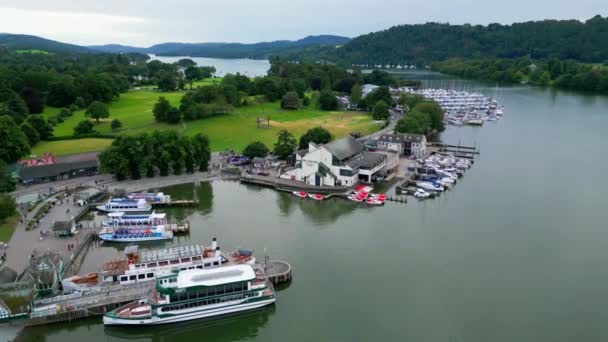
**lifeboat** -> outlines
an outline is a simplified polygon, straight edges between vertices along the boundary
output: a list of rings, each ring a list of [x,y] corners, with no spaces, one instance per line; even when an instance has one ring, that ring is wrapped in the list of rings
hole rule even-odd
[[[359,203],[363,202],[365,198],[358,196],[354,194],[347,196],[348,199],[355,202]]]
[[[303,198],[305,198],[309,195],[305,192],[299,191],[294,191],[291,193],[298,197]]]

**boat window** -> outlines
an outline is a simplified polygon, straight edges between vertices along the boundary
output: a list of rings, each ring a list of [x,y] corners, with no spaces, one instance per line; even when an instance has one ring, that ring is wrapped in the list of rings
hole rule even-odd
[[[148,262],[147,267],[156,267],[157,265],[157,263],[149,263]]]
[[[123,281],[127,281],[128,279],[128,277],[126,276],[121,276],[120,279],[121,283]]]
[[[154,277],[154,273],[148,273],[147,276],[147,278],[153,278]]]
[[[165,266],[169,264],[168,261],[161,261],[157,263],[159,264],[157,265],[161,266]]]
[[[138,277],[138,279],[145,279],[145,276],[147,275],[143,274],[139,274]]]
[[[215,261],[217,262],[213,262],[214,267],[215,266],[218,266],[219,264],[219,262]]]
[[[136,276],[134,275],[133,275],[129,277],[129,280],[136,280]]]
[[[201,265],[196,266],[197,269],[201,269],[204,267]]]
[[[175,260],[171,260],[170,263],[171,264],[179,264],[180,263],[178,259],[173,259]]]
[[[192,257],[192,260],[195,261],[200,261],[201,259],[201,257],[199,256],[196,256]]]
[[[182,263],[190,262],[192,260],[188,258],[184,258],[180,260]]]
[[[211,263],[206,263],[205,262],[204,267],[210,267],[211,265]]]
[[[168,281],[171,283],[176,283],[177,282],[177,278],[172,278]]]

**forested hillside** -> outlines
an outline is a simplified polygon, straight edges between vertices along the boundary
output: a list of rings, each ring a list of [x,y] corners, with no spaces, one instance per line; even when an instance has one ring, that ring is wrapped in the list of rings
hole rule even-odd
[[[597,63],[608,61],[608,19],[599,15],[584,22],[576,20],[550,20],[516,23],[511,25],[491,24],[487,26],[475,25],[454,25],[439,23],[430,23],[419,25],[406,25],[396,26],[386,30],[359,36],[340,48],[309,49],[289,57],[303,59],[307,58],[322,59],[349,64],[379,64],[388,65],[409,64],[426,65],[432,62],[445,60],[451,58],[509,58],[528,57],[532,59],[542,59],[554,57],[564,60],[570,59],[582,62]]]

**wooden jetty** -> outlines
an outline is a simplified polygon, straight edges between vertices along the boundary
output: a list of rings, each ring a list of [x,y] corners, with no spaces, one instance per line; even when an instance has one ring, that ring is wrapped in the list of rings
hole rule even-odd
[[[189,207],[198,205],[199,201],[197,200],[170,200],[172,201],[160,202],[150,202],[150,204],[154,207]]]
[[[185,234],[190,232],[190,223],[188,222],[184,222],[180,223],[175,223],[167,224],[166,227],[170,229],[175,234]]]

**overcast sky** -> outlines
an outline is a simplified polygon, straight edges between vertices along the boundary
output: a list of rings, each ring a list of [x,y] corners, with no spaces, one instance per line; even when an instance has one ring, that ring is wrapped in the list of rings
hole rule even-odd
[[[0,0],[0,32],[31,34],[70,43],[86,45],[113,43],[142,46],[165,42],[253,42],[286,39],[298,39],[308,35],[333,34],[352,37],[400,24],[410,24],[434,21],[455,23],[489,24],[493,22],[508,23],[549,18],[562,19],[588,19],[596,14],[607,15],[608,7],[606,0],[587,0],[567,1],[545,0],[513,0],[497,2],[493,0],[222,0],[173,0],[169,1],[119,0],[78,1],[64,0]]]

